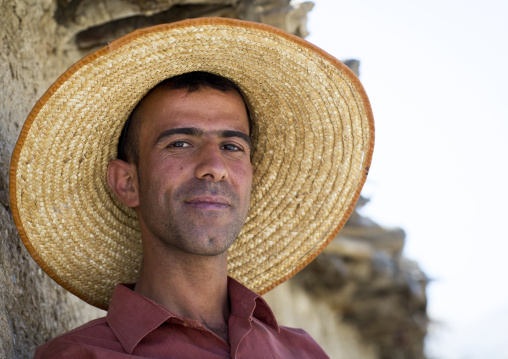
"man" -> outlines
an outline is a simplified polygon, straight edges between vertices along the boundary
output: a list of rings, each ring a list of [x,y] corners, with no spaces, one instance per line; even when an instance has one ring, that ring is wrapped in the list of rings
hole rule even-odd
[[[321,251],[345,222],[358,197],[371,159],[373,135],[372,120],[368,101],[359,82],[341,63],[304,41],[267,26],[224,19],[199,19],[148,29],[129,35],[81,61],[62,76],[47,92],[29,115],[13,155],[11,185],[12,212],[24,243],[36,261],[59,283],[91,304],[108,309],[107,317],[92,321],[39,347],[36,358],[124,358],[133,356],[151,358],[321,358],[327,355],[304,331],[280,327],[263,299],[256,292],[266,292],[298,271]],[[50,147],[45,156],[38,156],[38,148]]]

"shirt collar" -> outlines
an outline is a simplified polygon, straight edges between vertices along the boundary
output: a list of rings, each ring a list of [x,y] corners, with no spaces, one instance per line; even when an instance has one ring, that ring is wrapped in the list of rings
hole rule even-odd
[[[123,347],[127,353],[131,354],[134,349],[143,338],[149,333],[160,326],[167,320],[171,318],[178,318],[176,315],[161,305],[133,291],[134,285],[118,284],[115,288],[110,304],[106,318],[109,325]],[[251,319],[253,317],[280,332],[280,330],[272,311],[262,297],[228,276],[228,293],[231,305],[231,314],[238,317]]]
[[[134,285],[130,285],[118,284],[115,288],[106,317],[109,325],[123,347],[127,353],[131,354],[133,350],[141,340],[149,333],[161,325],[168,319],[176,316],[161,305],[133,291]]]
[[[228,290],[231,306],[231,315],[243,318],[249,318],[254,317],[276,330],[279,331],[279,327],[272,311],[264,299],[258,294],[254,292],[230,277],[228,277]]]

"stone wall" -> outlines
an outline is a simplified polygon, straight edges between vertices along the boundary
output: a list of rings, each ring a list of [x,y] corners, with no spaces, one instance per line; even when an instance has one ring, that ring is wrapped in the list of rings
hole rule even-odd
[[[1,1],[0,7],[0,95],[0,264],[0,358],[24,358],[32,356],[34,347],[67,329],[74,327],[98,313],[82,310],[87,307],[79,300],[68,294],[45,275],[30,257],[21,242],[13,223],[9,209],[8,192],[8,168],[13,147],[25,118],[36,101],[72,60],[65,55],[61,45],[60,29],[53,19],[53,15],[56,8],[56,1],[48,0],[25,0],[21,1]]]
[[[8,171],[11,153],[23,122],[30,109],[49,86],[66,68],[83,56],[115,38],[138,28],[191,17],[208,16],[225,16],[269,23],[303,37],[307,35],[305,14],[312,9],[313,3],[284,0],[24,0],[0,0],[0,249],[0,358],[30,358],[36,346],[55,336],[104,313],[86,304],[63,290],[44,274],[30,257],[21,242],[13,223],[8,201]],[[367,276],[382,277],[387,270],[392,276],[405,261],[399,255],[384,257],[374,250],[361,255],[345,255],[352,242],[337,240],[327,253],[306,271],[272,293],[279,301],[274,301],[275,309],[283,307],[291,312],[310,312],[305,323],[289,321],[289,325],[304,326],[325,344],[333,358],[389,358],[382,352],[391,345],[393,333],[404,332],[404,320],[412,321],[407,311],[401,314],[404,318],[398,321],[394,320],[387,339],[378,333],[379,323],[383,320],[383,313],[390,313],[390,300],[380,307],[368,299],[395,290],[382,287],[383,281],[370,281]],[[329,273],[328,266],[334,268],[330,277],[323,282],[310,278],[316,274],[321,278],[323,271]],[[362,268],[367,264],[369,274],[362,278]],[[279,310],[283,322],[292,317]],[[364,246],[375,248],[377,242],[370,240]],[[409,290],[404,283],[397,290],[401,292]],[[397,356],[401,358],[418,358],[409,356]],[[348,271],[343,268],[361,268]]]

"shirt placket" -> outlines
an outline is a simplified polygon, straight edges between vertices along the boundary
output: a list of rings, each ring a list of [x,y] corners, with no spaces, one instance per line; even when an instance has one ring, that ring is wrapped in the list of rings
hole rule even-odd
[[[252,329],[252,318],[242,318],[231,315],[229,321],[229,328],[230,350],[230,359],[244,359],[240,354],[239,348],[243,341],[247,340],[247,336]]]
[[[186,327],[205,332],[213,337],[229,349],[230,345],[223,340],[223,339],[213,332],[196,321],[190,319],[177,317],[175,317],[168,321],[174,324],[176,324],[181,325]]]

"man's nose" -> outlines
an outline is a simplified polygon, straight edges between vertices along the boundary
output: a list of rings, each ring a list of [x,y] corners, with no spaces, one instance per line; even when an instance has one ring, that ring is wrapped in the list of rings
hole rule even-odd
[[[201,179],[208,179],[216,182],[221,180],[225,180],[228,176],[227,166],[226,166],[221,149],[214,145],[209,146],[205,146],[199,151],[199,155],[198,162],[195,169],[195,174],[196,178]]]

